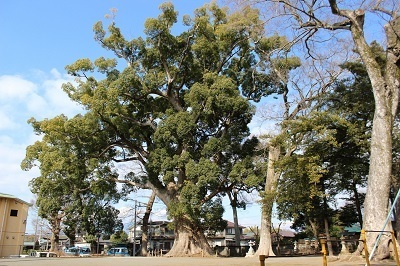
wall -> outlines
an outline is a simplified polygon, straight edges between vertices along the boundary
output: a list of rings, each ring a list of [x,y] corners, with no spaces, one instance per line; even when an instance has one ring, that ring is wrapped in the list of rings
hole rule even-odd
[[[12,255],[19,255],[22,250],[23,246],[27,218],[29,205],[19,200],[14,198],[0,197],[0,257],[8,257]]]

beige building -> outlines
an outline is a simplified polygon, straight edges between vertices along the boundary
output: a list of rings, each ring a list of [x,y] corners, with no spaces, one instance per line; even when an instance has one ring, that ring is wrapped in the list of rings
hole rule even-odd
[[[31,204],[24,201],[12,195],[0,193],[0,258],[4,257],[8,257],[12,255],[19,255],[22,250],[24,242],[24,238],[28,214],[28,210]]]

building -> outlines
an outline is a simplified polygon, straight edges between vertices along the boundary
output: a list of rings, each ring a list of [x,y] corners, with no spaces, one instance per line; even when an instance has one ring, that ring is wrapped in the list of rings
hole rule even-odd
[[[223,231],[217,232],[213,235],[207,235],[207,238],[209,243],[211,247],[222,246],[235,246],[235,227],[233,222],[227,221],[227,225],[225,229]],[[240,225],[238,226],[240,238],[240,246],[249,246],[248,242],[255,239],[251,239],[247,237],[247,236],[243,234],[243,229],[246,228]]]
[[[12,255],[20,255],[24,245],[24,239],[27,220],[28,210],[31,204],[24,201],[12,195],[0,193],[0,257],[8,257]]]
[[[243,257],[249,246],[249,242],[255,240],[254,236],[249,236],[243,233],[244,226],[239,226],[240,240],[240,247],[235,246],[235,234],[234,223],[227,221],[227,227],[223,231],[210,235],[205,234],[211,247],[215,249],[220,254],[224,254],[224,249],[233,249],[229,253],[233,256],[238,256],[242,253]],[[153,221],[149,223],[149,231],[147,248],[150,254],[158,254],[162,251],[164,253],[168,252],[172,248],[175,237],[174,231],[168,228],[169,221]],[[136,251],[140,250],[141,242],[141,237],[142,233],[141,226],[138,225],[135,232],[134,227],[130,228],[129,235],[129,240],[132,244],[134,241],[134,237],[136,237]],[[243,248],[243,252],[239,251]],[[234,250],[236,247],[239,250]]]
[[[169,251],[172,247],[175,238],[174,231],[169,229],[168,226],[169,222],[165,221],[151,221],[149,224],[149,231],[147,248],[150,253],[165,252]],[[141,244],[141,237],[142,233],[141,226],[137,226],[135,232],[134,227],[130,228],[129,235],[129,241],[134,244],[134,237],[136,237],[136,246],[135,250],[138,252],[140,248]]]

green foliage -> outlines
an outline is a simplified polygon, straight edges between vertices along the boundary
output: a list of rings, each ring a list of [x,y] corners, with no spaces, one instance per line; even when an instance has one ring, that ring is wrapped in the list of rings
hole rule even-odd
[[[87,235],[84,237],[84,238],[87,243],[92,243],[90,244],[96,243],[97,239],[97,237],[93,235],[89,235],[91,234]]]
[[[50,221],[60,218],[64,225],[64,229],[71,236],[81,229],[90,234],[98,230],[114,233],[114,228],[121,225],[115,209],[107,205],[118,200],[120,196],[113,180],[118,175],[112,169],[111,165],[97,155],[96,145],[102,142],[101,136],[93,134],[98,130],[98,126],[89,114],[84,116],[79,115],[71,119],[62,115],[39,122],[34,119],[29,119],[36,133],[42,135],[42,140],[28,147],[26,156],[20,166],[25,170],[29,170],[37,164],[40,169],[40,176],[31,180],[30,184],[31,192],[37,195],[37,204],[39,208],[39,216],[46,218]]]
[[[111,235],[110,240],[110,242],[114,245],[123,244],[127,244],[128,242],[128,234],[124,231],[120,230]]]
[[[133,171],[125,175],[125,180],[138,187],[154,189],[168,207],[169,215],[177,222],[189,222],[188,228],[203,229],[220,228],[223,224],[221,219],[223,211],[221,200],[212,198],[233,189],[251,190],[260,185],[261,172],[251,159],[258,143],[257,139],[250,137],[248,126],[254,114],[250,100],[259,101],[263,96],[283,92],[275,73],[266,70],[273,64],[286,74],[298,66],[298,60],[288,56],[289,50],[270,58],[270,63],[260,62],[266,58],[265,50],[275,49],[286,42],[279,36],[264,38],[263,27],[257,10],[248,8],[234,14],[212,2],[196,10],[192,18],[185,17],[184,22],[188,29],[175,36],[172,29],[177,20],[177,13],[170,2],[160,6],[161,14],[156,18],[150,18],[146,21],[144,30],[146,37],[127,40],[115,23],[111,23],[106,31],[100,21],[93,26],[95,37],[101,46],[127,62],[125,66],[118,66],[116,60],[101,57],[95,60],[81,59],[66,67],[68,73],[77,77],[77,85],[69,83],[63,85],[63,89],[71,99],[86,107],[86,114],[69,120],[61,117],[50,121],[58,126],[44,131],[47,120],[41,122],[31,121],[35,131],[44,134],[44,141],[27,149],[30,154],[23,163],[23,168],[30,168],[39,160],[44,182],[56,173],[61,182],[51,186],[61,186],[60,195],[74,195],[57,208],[68,202],[82,202],[81,212],[84,218],[80,223],[81,228],[92,232],[88,222],[91,213],[100,213],[98,207],[119,198],[113,182],[117,179],[113,163],[134,161],[142,167],[143,173]],[[33,192],[38,193],[45,189],[41,182],[32,181]],[[105,197],[102,205],[98,202],[100,194]],[[74,186],[64,186],[64,180]],[[94,195],[94,202],[90,201],[89,195]],[[55,157],[63,158],[55,161]]]
[[[338,193],[345,193],[351,195],[353,199],[360,196],[357,189],[366,185],[366,177],[368,173],[369,141],[374,104],[371,86],[364,66],[357,62],[346,62],[343,66],[353,75],[348,78],[339,80],[334,84],[334,90],[325,96],[317,110],[312,113],[307,117],[303,117],[293,121],[286,121],[285,126],[288,136],[302,136],[301,141],[295,143],[299,149],[293,156],[284,158],[276,164],[283,174],[278,186],[278,194],[277,201],[280,218],[294,219],[294,227],[306,229],[311,223],[318,224],[323,227],[322,217],[327,217],[327,203],[332,202]],[[352,214],[347,213],[351,209],[345,208],[335,216],[332,209],[329,216],[332,233],[341,226],[355,221],[359,222],[358,214],[353,205]],[[352,215],[353,219],[347,219]]]

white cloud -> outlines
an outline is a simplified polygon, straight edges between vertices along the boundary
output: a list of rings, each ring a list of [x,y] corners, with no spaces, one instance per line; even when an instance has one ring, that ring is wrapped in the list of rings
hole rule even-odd
[[[23,103],[25,103],[26,113],[31,115],[29,117],[33,116],[37,116],[41,117],[43,113],[46,113],[48,109],[48,105],[45,99],[41,96],[37,94],[31,94],[27,100]]]
[[[61,75],[55,68],[48,73],[37,71],[30,73],[32,75],[28,77],[17,75],[6,75],[0,76],[0,159],[0,192],[14,195],[26,201],[30,201],[33,196],[29,189],[29,181],[39,175],[39,170],[35,168],[29,171],[23,171],[20,167],[21,161],[24,159],[27,146],[32,144],[41,137],[35,135],[31,126],[27,124],[27,120],[31,117],[41,120],[45,118],[51,118],[62,113],[71,117],[81,110],[77,105],[71,102],[65,93],[61,90],[61,84],[72,80],[70,77]]]
[[[10,128],[16,128],[17,126],[17,124],[12,121],[8,115],[6,115],[4,111],[0,110],[0,122],[1,120],[0,126],[0,130]]]
[[[18,144],[14,143],[11,137],[5,136],[0,136],[0,157],[3,160],[0,160],[0,172],[2,173],[0,177],[0,184],[1,192],[11,194],[21,198],[26,201],[28,201],[31,199],[32,195],[29,189],[28,184],[30,180],[38,175],[38,170],[34,169],[28,172],[24,171],[20,168],[20,164],[25,156],[25,152],[26,146],[23,144]]]
[[[66,115],[70,117],[82,110],[82,108],[78,106],[76,102],[71,101],[66,93],[62,89],[62,84],[69,82],[73,82],[72,78],[67,76],[63,77],[56,69],[51,70],[52,78],[47,80],[43,83],[43,87],[45,91],[45,98],[47,99],[49,107],[55,115],[61,114],[61,113]]]
[[[4,76],[0,76],[0,101],[8,101],[25,99],[28,96],[33,93],[37,90],[37,86],[32,82],[24,79],[20,76],[14,76],[6,75]]]

